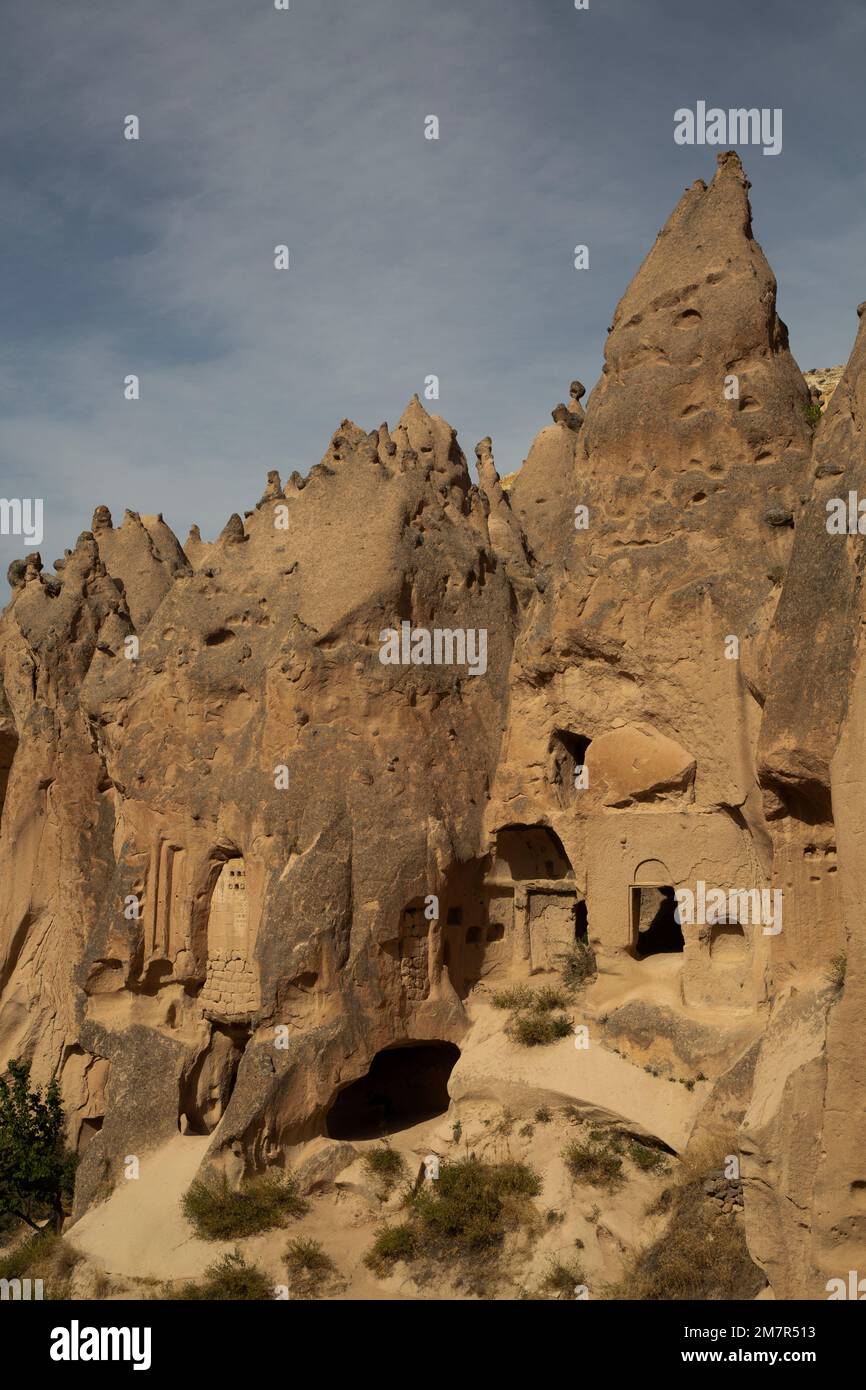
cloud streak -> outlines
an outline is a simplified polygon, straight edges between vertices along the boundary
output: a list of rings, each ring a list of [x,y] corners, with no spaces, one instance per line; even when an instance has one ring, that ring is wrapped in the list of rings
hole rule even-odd
[[[807,96],[799,71],[817,63],[811,23],[799,38],[789,5],[728,5],[725,25],[706,7],[609,2],[578,14],[565,3],[371,1],[295,0],[288,14],[232,0],[160,0],[138,7],[95,2],[72,9],[54,3],[19,8],[7,26],[0,198],[7,330],[0,353],[0,484],[5,495],[45,497],[47,563],[86,528],[95,504],[163,513],[182,538],[193,520],[214,535],[230,512],[254,505],[269,468],[307,471],[344,415],[369,428],[397,415],[430,372],[441,378],[440,412],[458,428],[466,454],[489,432],[501,472],[514,469],[574,375],[594,381],[614,305],[685,184],[712,175],[714,151],[675,148],[672,111],[695,100],[785,107],[785,150],[774,162],[743,152],[755,186],[756,230],[781,280],[780,306],[805,367],[843,360],[852,339],[862,236],[864,167],[847,168],[837,145],[857,126],[864,102],[850,35],[863,21],[846,3],[825,11],[821,66]],[[129,371],[141,375],[141,401],[124,402],[121,383]],[[141,141],[122,140],[122,118],[132,111],[141,119]],[[590,272],[572,270],[575,243],[590,245]],[[290,245],[292,270],[273,270],[273,246]],[[423,140],[424,116],[440,117],[440,141]],[[3,563],[25,551],[19,539],[2,538]]]

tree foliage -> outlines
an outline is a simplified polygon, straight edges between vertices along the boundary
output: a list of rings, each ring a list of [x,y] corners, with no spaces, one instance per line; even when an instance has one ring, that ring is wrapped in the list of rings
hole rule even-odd
[[[30,1063],[14,1060],[9,1062],[6,1076],[0,1076],[0,1216],[13,1215],[37,1231],[47,1222],[59,1229],[63,1219],[63,1197],[71,1192],[76,1157],[65,1149],[64,1123],[58,1083],[53,1079],[44,1091],[30,1088]]]

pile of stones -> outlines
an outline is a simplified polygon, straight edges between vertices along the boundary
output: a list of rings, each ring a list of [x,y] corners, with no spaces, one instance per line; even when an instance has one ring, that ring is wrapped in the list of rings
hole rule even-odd
[[[740,1179],[730,1179],[725,1177],[723,1173],[710,1175],[704,1182],[704,1193],[718,1205],[718,1215],[736,1214],[743,1211],[743,1200],[742,1183]]]

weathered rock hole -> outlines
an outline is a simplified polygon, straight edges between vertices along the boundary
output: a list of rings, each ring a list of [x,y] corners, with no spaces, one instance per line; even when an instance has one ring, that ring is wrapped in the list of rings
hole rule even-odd
[[[378,1137],[395,1133],[446,1112],[449,1104],[448,1079],[460,1055],[459,1047],[448,1041],[402,1043],[376,1053],[366,1075],[351,1083],[339,1092],[326,1116],[326,1133],[330,1138],[351,1141]]]
[[[502,828],[497,835],[496,862],[504,861],[513,881],[543,879],[561,879],[573,877],[573,871],[559,836],[548,826],[515,825]]]
[[[123,988],[126,982],[126,970],[121,960],[113,958],[105,958],[94,961],[89,970],[84,989],[88,995],[117,992]]]
[[[736,923],[719,923],[712,926],[710,937],[710,955],[713,961],[722,964],[734,963],[746,959],[749,952],[743,927]]]
[[[550,751],[553,757],[552,781],[561,788],[562,799],[569,804],[578,794],[575,781],[575,773],[585,765],[586,754],[591,742],[591,737],[582,734],[566,730],[559,729],[554,731],[550,744]]]
[[[220,628],[206,635],[205,640],[205,646],[210,647],[220,645],[233,639],[236,635],[234,631],[228,628]]]

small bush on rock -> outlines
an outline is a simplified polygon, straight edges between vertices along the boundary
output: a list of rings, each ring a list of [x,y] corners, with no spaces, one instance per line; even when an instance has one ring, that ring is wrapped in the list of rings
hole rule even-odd
[[[170,1300],[199,1301],[263,1301],[275,1299],[274,1288],[263,1271],[247,1263],[238,1249],[225,1255],[206,1269],[204,1279],[199,1283],[187,1282],[166,1294]]]
[[[238,1239],[283,1225],[287,1219],[300,1217],[307,1211],[307,1203],[298,1195],[296,1184],[291,1178],[266,1174],[247,1180],[238,1191],[230,1187],[224,1174],[195,1179],[182,1198],[183,1211],[201,1238],[208,1240]]]

